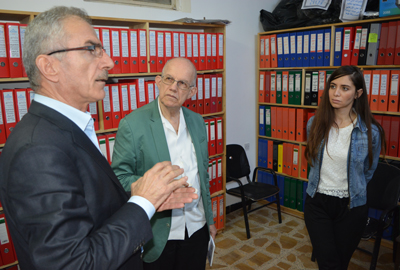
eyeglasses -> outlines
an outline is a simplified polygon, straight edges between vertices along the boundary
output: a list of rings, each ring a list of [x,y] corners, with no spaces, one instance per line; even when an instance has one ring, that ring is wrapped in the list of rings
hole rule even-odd
[[[176,80],[172,77],[168,75],[165,76],[161,76],[162,80],[162,82],[168,85],[171,85],[177,82],[177,85],[179,89],[184,90],[188,90],[195,85],[189,85],[189,83],[185,81],[180,80]]]
[[[50,53],[46,54],[49,55],[51,55],[57,53],[72,51],[80,51],[78,50],[90,51],[92,55],[93,55],[100,58],[102,57],[104,49],[102,45],[98,44],[96,44],[94,45],[86,46],[73,48],[60,50],[54,51]]]

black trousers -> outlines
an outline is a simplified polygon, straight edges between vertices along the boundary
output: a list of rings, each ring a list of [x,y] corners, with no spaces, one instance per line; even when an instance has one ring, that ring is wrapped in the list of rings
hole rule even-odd
[[[206,259],[208,248],[209,237],[211,237],[208,231],[207,224],[200,229],[189,238],[187,230],[185,227],[185,240],[168,240],[163,252],[157,260],[151,263],[144,263],[144,270],[204,270],[206,265]]]
[[[349,209],[349,198],[340,198],[316,193],[313,199],[308,194],[305,203],[304,214],[304,218],[313,248],[314,253],[320,270],[346,270],[350,261],[351,257],[359,243],[367,221],[368,213],[368,207],[365,205]]]

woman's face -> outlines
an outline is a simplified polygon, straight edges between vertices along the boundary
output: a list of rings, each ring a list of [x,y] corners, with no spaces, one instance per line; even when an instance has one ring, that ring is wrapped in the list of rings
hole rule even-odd
[[[335,109],[344,110],[350,110],[356,98],[360,97],[363,91],[361,88],[357,90],[351,79],[349,75],[346,75],[331,81],[329,88],[329,98],[331,106]]]

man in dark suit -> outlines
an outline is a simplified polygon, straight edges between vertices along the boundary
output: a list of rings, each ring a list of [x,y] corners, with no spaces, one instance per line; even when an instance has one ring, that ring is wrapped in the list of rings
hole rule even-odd
[[[187,177],[172,180],[183,173],[182,169],[167,162],[157,164],[132,186],[130,197],[124,190],[106,160],[101,154],[93,127],[93,120],[86,111],[89,103],[101,100],[105,94],[103,89],[113,62],[104,51],[84,11],[76,8],[56,7],[37,16],[29,25],[25,35],[24,62],[35,96],[27,114],[12,132],[3,150],[0,161],[0,196],[21,269],[141,269],[142,263],[140,257],[142,246],[153,237],[149,220],[156,211],[183,207],[185,203],[197,198],[193,188],[181,187],[187,185]]]

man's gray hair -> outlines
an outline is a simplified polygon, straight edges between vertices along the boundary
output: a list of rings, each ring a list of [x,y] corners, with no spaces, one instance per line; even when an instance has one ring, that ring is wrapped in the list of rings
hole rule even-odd
[[[36,58],[42,54],[47,54],[55,50],[64,49],[62,46],[62,41],[65,35],[63,26],[64,20],[72,16],[76,16],[91,24],[91,20],[85,10],[73,7],[58,6],[39,14],[28,26],[25,35],[23,54],[23,63],[31,84],[32,90],[37,90],[40,85],[40,77],[39,70],[36,65]]]
[[[162,71],[161,76],[164,76],[166,68],[170,64],[177,59],[180,59],[187,62],[191,67],[192,71],[192,81],[190,85],[192,86],[196,86],[197,72],[197,71],[193,63],[189,60],[185,58],[177,57],[178,58],[173,58],[167,61],[167,62],[163,68]]]

